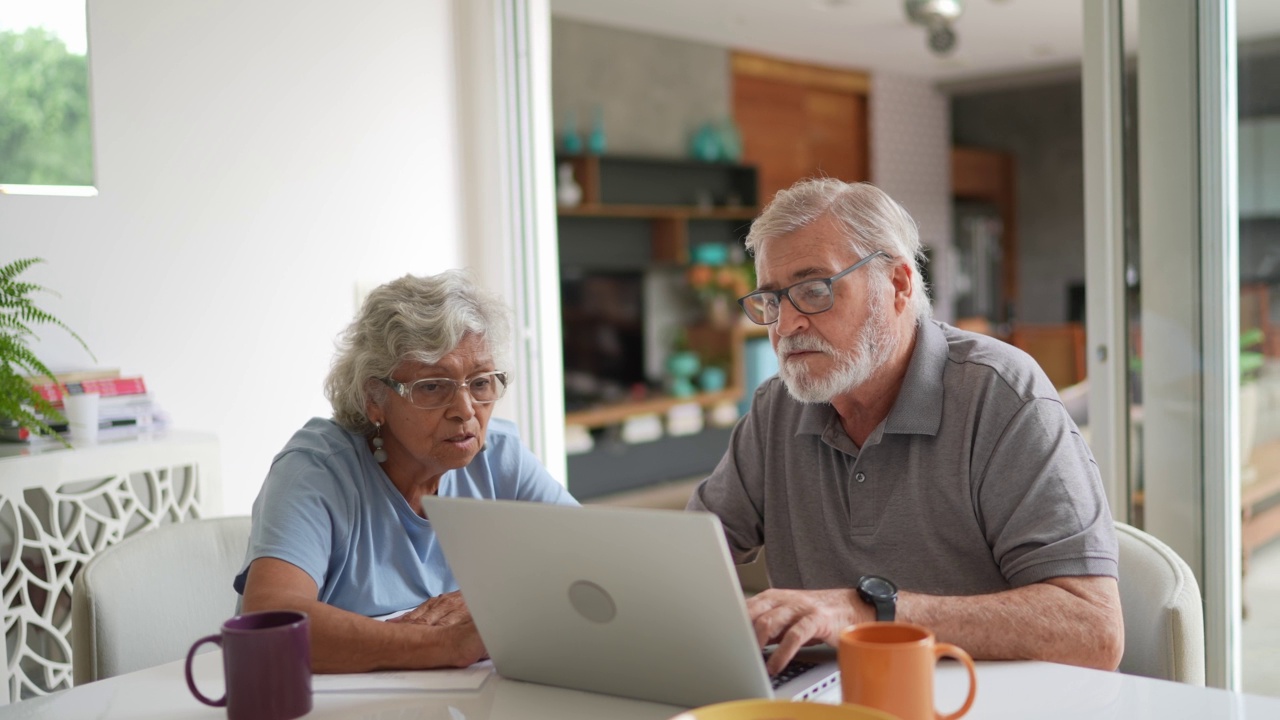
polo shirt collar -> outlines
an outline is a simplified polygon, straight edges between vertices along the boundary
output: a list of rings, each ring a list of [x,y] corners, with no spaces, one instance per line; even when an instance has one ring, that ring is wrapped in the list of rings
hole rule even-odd
[[[917,325],[915,345],[902,388],[883,425],[883,433],[937,435],[942,420],[943,376],[948,355],[947,339],[938,324],[926,319]],[[823,435],[833,422],[838,422],[834,408],[828,403],[802,404],[796,428],[795,435]]]
[[[944,373],[948,356],[948,342],[942,328],[933,320],[922,320],[917,326],[915,347],[899,394],[886,419],[884,428],[886,433],[931,435],[936,436],[941,425],[944,395]]]

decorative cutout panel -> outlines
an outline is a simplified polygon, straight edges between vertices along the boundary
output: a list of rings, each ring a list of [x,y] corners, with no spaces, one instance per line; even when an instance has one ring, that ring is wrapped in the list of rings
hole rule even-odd
[[[130,536],[166,524],[200,518],[206,514],[202,499],[208,492],[199,460],[179,461],[151,467],[142,452],[133,467],[109,474],[65,481],[66,477],[56,477],[14,488],[10,477],[0,477],[0,587],[3,594],[3,623],[7,677],[0,694],[14,702],[72,687],[73,682],[70,640],[72,587],[79,569],[96,553]],[[44,458],[6,458],[6,470],[25,460],[47,463]]]

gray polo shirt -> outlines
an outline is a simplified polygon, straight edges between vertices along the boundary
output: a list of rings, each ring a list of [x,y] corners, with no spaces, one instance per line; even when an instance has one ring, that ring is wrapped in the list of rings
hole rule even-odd
[[[883,575],[905,590],[938,595],[970,595],[1001,591],[1060,576],[1117,575],[1117,542],[1098,467],[1050,382],[1030,356],[1006,343],[930,320],[920,324],[905,381],[891,410],[859,449],[848,436],[831,404],[802,404],[791,398],[779,377],[770,378],[757,390],[749,413],[735,426],[726,455],[689,501],[689,510],[709,510],[719,515],[736,562],[745,562],[767,546],[769,576],[773,587],[816,589],[853,586],[862,574]]]

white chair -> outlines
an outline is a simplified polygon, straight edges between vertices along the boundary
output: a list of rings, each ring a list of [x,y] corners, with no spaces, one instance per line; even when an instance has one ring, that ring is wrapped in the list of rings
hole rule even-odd
[[[1200,590],[1196,579],[1187,563],[1156,537],[1118,521],[1115,525],[1119,546],[1119,586],[1125,630],[1125,649],[1119,670],[1124,673],[1201,685],[1205,684],[1205,652],[1203,610]]]
[[[73,586],[71,643],[74,681],[77,685],[184,658],[194,640],[217,632],[222,622],[235,614],[238,596],[231,584],[244,559],[250,531],[250,518],[240,516],[190,521],[162,526],[133,536],[96,554],[82,569]]]

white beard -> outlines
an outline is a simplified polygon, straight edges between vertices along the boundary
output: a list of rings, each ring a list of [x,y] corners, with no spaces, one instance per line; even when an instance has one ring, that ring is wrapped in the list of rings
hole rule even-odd
[[[868,380],[874,372],[892,357],[898,346],[898,339],[893,330],[884,294],[872,292],[870,298],[868,320],[859,332],[854,348],[850,351],[839,351],[817,336],[799,335],[779,338],[777,351],[780,361],[779,374],[792,398],[802,403],[827,403],[838,396],[856,389]],[[812,375],[805,369],[803,360],[784,360],[787,354],[797,350],[818,351],[835,359],[835,367],[823,376]]]

